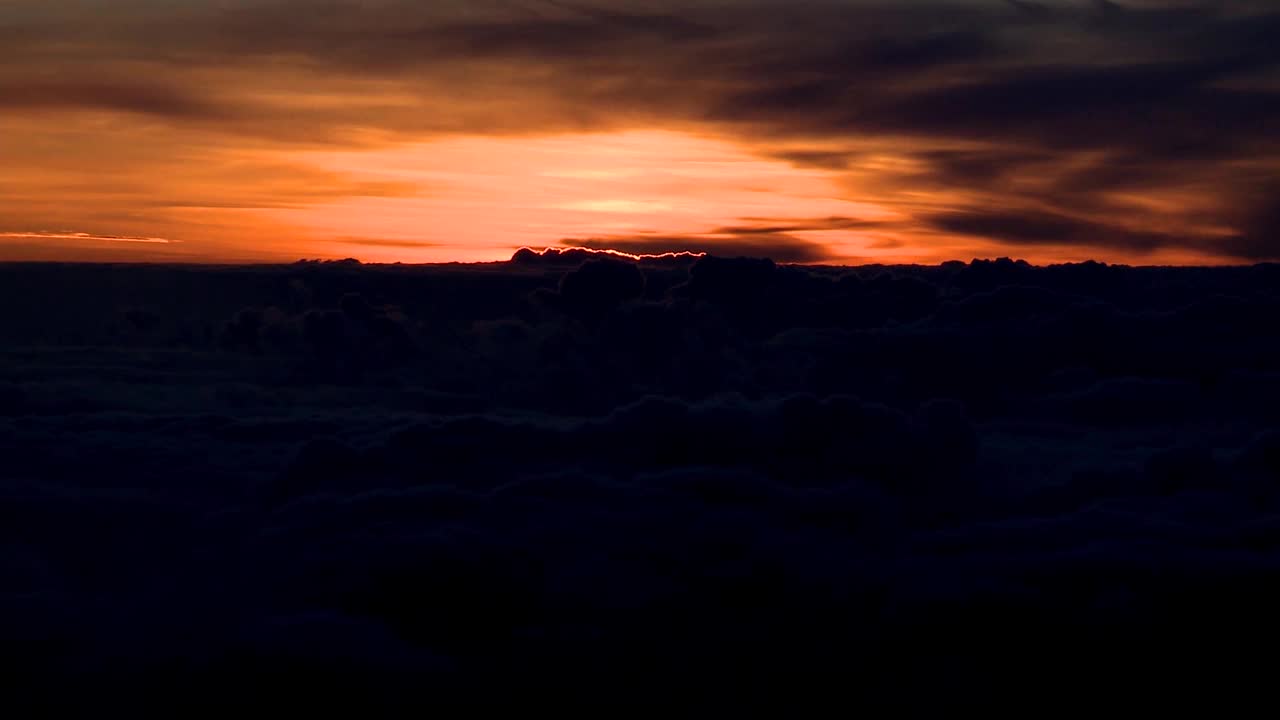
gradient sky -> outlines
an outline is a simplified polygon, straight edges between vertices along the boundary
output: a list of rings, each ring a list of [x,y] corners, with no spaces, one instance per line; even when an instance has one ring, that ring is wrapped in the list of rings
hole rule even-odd
[[[0,0],[0,259],[271,261],[326,257],[408,262],[505,259],[519,246],[590,246],[641,252],[707,250],[801,262],[923,262],[1007,255],[1043,262],[1087,259],[1135,263],[1247,262],[1280,258],[1280,8],[1273,0],[646,0],[184,0]]]

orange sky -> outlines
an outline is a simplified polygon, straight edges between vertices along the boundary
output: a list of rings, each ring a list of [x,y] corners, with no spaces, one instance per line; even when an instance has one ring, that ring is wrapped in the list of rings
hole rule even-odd
[[[514,246],[555,246],[563,241],[645,236],[708,236],[707,245],[717,242],[713,230],[765,219],[784,223],[818,217],[853,217],[871,220],[900,220],[905,216],[888,205],[854,200],[831,172],[758,157],[722,139],[668,131],[636,130],[592,135],[579,134],[531,138],[460,137],[369,152],[311,153],[304,158],[309,165],[371,182],[409,183],[419,191],[400,197],[357,197],[305,208],[264,211],[274,221],[306,229],[324,252],[354,254],[377,261],[491,260],[508,258]],[[885,252],[869,248],[896,232],[836,230],[795,233],[840,255],[877,255]]]
[[[172,155],[94,146],[87,130],[28,127],[14,133],[37,141],[14,149],[19,158],[40,153],[2,182],[11,190],[0,217],[20,218],[14,198],[41,220],[0,232],[0,254],[7,259],[171,260],[205,262],[354,257],[369,262],[501,261],[521,246],[542,247],[581,243],[621,248],[652,235],[680,249],[713,251],[756,228],[787,227],[786,242],[804,242],[822,251],[799,259],[812,262],[938,262],[954,258],[1006,254],[1010,250],[984,238],[918,227],[913,215],[965,201],[962,193],[894,188],[878,180],[898,177],[911,160],[888,153],[868,158],[856,172],[805,166],[756,153],[729,138],[679,131],[644,129],[522,137],[453,136],[367,149],[183,148]],[[1113,258],[1146,262],[1213,262],[1211,255],[1169,250]],[[1091,258],[1091,248],[1043,246],[1033,254],[1041,263]],[[135,134],[132,118],[101,116],[90,121],[101,131]],[[860,227],[806,228],[814,219],[842,219]],[[1140,195],[1134,203],[1156,203],[1157,199]]]
[[[154,0],[49,0],[0,4],[0,260],[278,261],[347,257],[376,262],[500,261],[522,246],[588,245],[633,251],[698,250],[809,262],[926,262],[1008,255],[1043,263],[1089,259],[1137,263],[1239,263],[1277,255],[1276,144],[1266,131],[1273,66],[1217,59],[1255,9],[1244,2],[1202,22],[1204,48],[1144,21],[1173,23],[1155,0],[1115,23],[1063,3],[1052,21],[990,0],[818,1],[800,8],[776,0],[536,2],[442,2],[429,8],[399,0],[306,4],[296,0],[194,0],[179,7]]]

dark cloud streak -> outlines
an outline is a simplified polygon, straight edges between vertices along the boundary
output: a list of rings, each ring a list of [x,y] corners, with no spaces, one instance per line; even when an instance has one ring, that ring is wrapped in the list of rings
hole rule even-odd
[[[940,229],[956,233],[981,236],[1017,245],[1030,246],[1041,244],[1070,245],[1088,245],[1118,248],[1139,252],[1147,252],[1158,248],[1190,243],[1195,239],[1183,236],[1133,230],[1045,211],[999,211],[995,212],[964,212],[946,213],[929,217],[928,221]]]
[[[37,110],[95,108],[120,111],[180,119],[215,119],[227,116],[226,112],[205,98],[160,84],[133,81],[81,80],[67,82],[47,81],[5,81],[0,78],[0,107],[15,110]]]

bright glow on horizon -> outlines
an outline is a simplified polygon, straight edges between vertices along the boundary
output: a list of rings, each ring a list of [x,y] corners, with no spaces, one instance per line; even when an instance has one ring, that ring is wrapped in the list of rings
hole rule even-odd
[[[408,183],[421,189],[418,193],[400,197],[355,197],[313,206],[261,211],[274,222],[301,228],[327,254],[347,254],[364,260],[409,262],[507,259],[519,246],[549,247],[592,238],[710,236],[716,229],[751,225],[747,219],[767,218],[769,224],[780,225],[825,217],[846,217],[869,221],[903,220],[904,215],[890,207],[847,199],[834,171],[795,167],[787,162],[758,157],[727,141],[669,131],[630,131],[621,133],[568,135],[538,138],[461,137],[377,151],[304,153],[294,158],[327,173],[337,173],[362,182]],[[850,255],[886,254],[869,247],[881,239],[873,231],[819,230],[796,233]],[[714,250],[714,236],[705,249]]]
[[[908,150],[877,149],[844,168],[780,160],[787,145],[759,148],[709,134],[656,130],[528,136],[442,136],[434,140],[368,148],[318,151],[279,147],[203,148],[185,133],[150,127],[147,140],[163,150],[129,149],[138,139],[133,124],[102,118],[88,125],[44,123],[0,117],[0,132],[32,139],[4,150],[17,171],[0,177],[0,222],[0,260],[240,262],[289,262],[302,258],[356,258],[366,262],[464,262],[506,260],[520,247],[611,246],[625,254],[657,254],[671,250],[769,253],[779,242],[805,244],[822,255],[807,260],[836,263],[934,263],[946,260],[1015,255],[1041,264],[1098,258],[1097,248],[1071,243],[1012,247],[984,238],[940,231],[919,220],[923,215],[995,202],[971,191],[928,189],[901,180],[913,172]],[[1113,249],[1100,259],[1145,264],[1224,264],[1232,258],[1171,246],[1142,254]],[[1164,210],[1157,195],[1116,198]],[[83,138],[101,129],[111,141],[84,147]],[[1182,216],[1167,211],[1162,216],[1172,229]],[[110,182],[84,179],[95,170]]]
[[[352,257],[375,263],[502,260],[521,247],[611,246],[629,253],[692,250],[771,257],[781,262],[924,263],[1010,255],[1039,264],[1090,259],[1131,264],[1235,264],[1280,259],[1272,85],[1253,30],[1270,16],[1257,0],[1169,16],[1157,2],[1054,2],[1053,21],[1035,20],[1022,3],[944,0],[807,2],[744,0],[691,3],[331,0],[319,11],[306,0],[46,0],[3,15],[0,33],[0,260],[262,262]],[[1103,72],[1120,88],[1154,86],[1145,96],[1098,87]]]

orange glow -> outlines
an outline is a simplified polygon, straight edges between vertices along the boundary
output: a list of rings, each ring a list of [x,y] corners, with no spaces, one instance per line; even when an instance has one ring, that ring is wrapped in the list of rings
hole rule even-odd
[[[85,115],[52,123],[37,118],[0,117],[0,139],[24,138],[22,143],[5,142],[6,174],[0,176],[0,259],[217,262],[288,262],[301,258],[355,258],[368,262],[504,261],[521,247],[608,246],[613,238],[641,243],[617,248],[628,254],[661,251],[640,249],[646,240],[683,239],[680,249],[715,252],[718,246],[779,228],[788,241],[812,244],[831,263],[934,263],[951,259],[1013,255],[1042,264],[1090,259],[1151,264],[1228,263],[1232,259],[1175,247],[1144,253],[1067,244],[1012,247],[987,238],[943,232],[919,220],[929,214],[959,208],[998,205],[999,200],[961,189],[942,189],[914,182],[918,168],[907,148],[867,147],[858,161],[841,169],[783,161],[785,147],[755,147],[705,133],[647,130],[531,136],[441,136],[434,140],[348,149],[293,148],[274,143],[221,144],[193,130],[143,124],[111,114]],[[1116,195],[1111,202],[1172,231],[1225,232],[1213,226],[1194,228],[1173,208],[1203,209],[1192,195]]]
[[[744,218],[770,218],[773,222],[837,216],[873,221],[904,220],[904,216],[890,207],[847,199],[834,171],[795,167],[785,162],[760,158],[728,142],[690,134],[659,131],[630,132],[530,138],[462,137],[376,151],[304,153],[294,159],[317,169],[364,182],[407,183],[420,188],[418,194],[402,197],[356,197],[308,207],[262,211],[271,220],[303,229],[326,254],[344,254],[375,261],[495,260],[509,258],[515,248],[552,246],[577,239],[639,235],[672,236],[703,235],[723,227],[742,225]],[[875,255],[873,233],[824,229],[803,233],[841,254]],[[715,247],[712,234],[705,249]]]
[[[434,2],[331,0],[318,9],[303,0],[45,0],[2,14],[0,33],[0,259],[268,262],[353,257],[373,263],[504,260],[520,247],[609,247],[631,254],[680,250],[773,257],[785,263],[919,263],[1006,255],[1043,263],[1089,259],[1130,264],[1234,263],[1278,259],[1272,83],[1259,59],[1214,59],[1261,9],[1231,8],[1196,16],[1198,25],[1113,21],[1116,8],[1061,8],[1060,22],[1030,22],[1024,5],[934,0],[948,11],[925,23],[913,3],[823,2]],[[1172,73],[1147,105],[1097,86],[1096,73],[1115,70],[1117,81],[1144,87],[1149,74],[1184,61],[1204,72]],[[1225,33],[1215,42],[1187,42],[1206,30]],[[1096,10],[1106,27],[1083,20]]]

